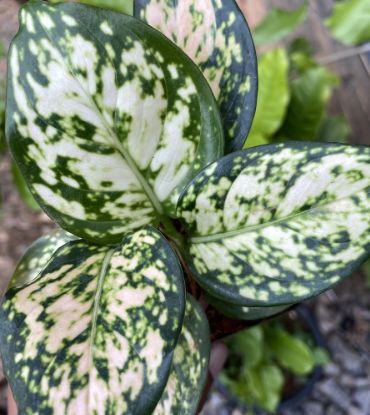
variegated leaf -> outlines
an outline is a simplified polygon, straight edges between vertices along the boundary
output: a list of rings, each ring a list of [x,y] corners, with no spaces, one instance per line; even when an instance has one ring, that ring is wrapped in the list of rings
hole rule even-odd
[[[174,356],[171,373],[168,382],[161,399],[158,404],[153,413],[155,415],[195,415],[197,410],[206,380],[208,371],[208,365],[210,350],[210,336],[207,318],[200,305],[192,296],[188,294],[187,298],[184,321],[180,337],[174,352]]]
[[[219,157],[223,150],[223,133],[216,102],[206,81],[191,60],[161,34],[136,19],[122,14],[78,4],[49,5],[39,1],[31,1],[22,8],[20,14],[21,28],[12,45],[9,60],[9,73],[7,115],[7,134],[12,152],[33,193],[49,215],[65,229],[92,242],[111,243],[119,242],[123,232],[158,223],[162,214],[173,211],[180,191],[201,168]]]
[[[295,303],[319,293],[346,277],[368,257],[370,252],[370,147],[297,142],[259,147],[232,154],[207,167],[186,189],[179,204],[179,213],[190,227],[189,258],[191,269],[198,281],[211,295],[224,301],[245,306],[272,306]]]
[[[46,266],[58,249],[69,242],[76,239],[74,236],[60,229],[58,229],[47,235],[43,236],[38,239],[31,245],[29,247],[18,264],[11,279],[9,287],[12,288],[19,288],[34,281]]]
[[[268,306],[255,307],[238,305],[226,302],[212,296],[206,293],[206,298],[208,302],[220,312],[228,317],[239,320],[257,320],[273,316],[273,315],[278,314],[285,310],[290,306],[282,305],[270,307]]]
[[[21,415],[87,414],[92,415],[151,414],[162,394],[171,368],[173,353],[181,330],[185,304],[183,276],[177,258],[162,235],[151,227],[143,230],[127,234],[120,245],[112,248],[90,245],[80,240],[71,242],[60,249],[34,283],[21,290],[9,290],[5,298],[0,314],[0,346],[5,370]]]
[[[257,60],[252,38],[247,24],[242,13],[234,0],[223,1],[219,0],[135,0],[134,7],[134,15],[142,19],[152,26],[158,29],[185,51],[200,68],[211,86],[215,96],[218,101],[224,125],[226,152],[232,152],[242,148],[251,126],[256,106],[257,90]]]

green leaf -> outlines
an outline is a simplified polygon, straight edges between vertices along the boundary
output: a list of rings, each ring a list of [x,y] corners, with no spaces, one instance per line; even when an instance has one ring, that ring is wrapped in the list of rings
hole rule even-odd
[[[6,53],[5,51],[5,47],[4,43],[0,40],[0,58],[1,58],[5,57]]]
[[[73,235],[69,234],[62,230],[58,229],[38,239],[29,246],[16,268],[9,285],[10,288],[20,288],[31,283],[40,275],[59,248],[76,239]]]
[[[134,0],[84,0],[80,0],[82,4],[83,3],[86,4],[103,8],[109,9],[130,15],[134,14],[133,13],[134,4]]]
[[[9,60],[7,135],[13,155],[32,192],[47,213],[63,228],[94,243],[118,243],[125,232],[160,222],[161,216],[173,212],[180,191],[202,167],[217,159],[222,153],[222,128],[216,103],[207,83],[191,60],[161,34],[140,21],[126,15],[73,3],[63,3],[55,6],[33,0],[23,7],[20,14],[21,28],[12,45]]]
[[[325,22],[331,33],[334,38],[343,43],[349,45],[356,45],[370,41],[370,27],[369,23],[370,19],[370,2],[367,0],[347,0],[335,3],[333,13]]]
[[[254,41],[257,46],[268,43],[275,42],[291,34],[306,18],[308,10],[308,4],[306,0],[302,5],[291,11],[277,8],[273,8],[264,19],[253,31],[253,37]]]
[[[28,188],[26,183],[17,165],[13,162],[11,166],[11,170],[13,178],[14,183],[17,189],[22,200],[28,208],[34,211],[40,211],[41,209],[35,200],[32,194]]]
[[[313,50],[311,45],[307,39],[303,37],[298,37],[291,42],[288,48],[290,68],[291,75],[293,78],[296,74],[301,75],[309,69],[314,68],[319,66],[315,61],[313,55]]]
[[[75,2],[81,3],[93,6],[111,10],[131,15],[133,14],[133,6],[134,0],[75,0]],[[50,2],[55,4],[63,2],[63,0],[49,0]]]
[[[0,97],[0,154],[1,156],[4,152],[6,148],[5,129],[5,106],[3,102],[1,102],[1,95]],[[1,94],[1,80],[0,82],[0,96]]]
[[[287,332],[283,330],[270,327],[266,327],[265,332],[266,344],[269,349],[274,355],[280,364],[287,369],[298,375],[306,375],[313,371],[315,364],[315,358],[309,347],[300,339],[291,335]]]
[[[257,84],[257,60],[252,38],[247,24],[242,13],[234,0],[223,1],[217,0],[135,0],[134,15],[140,18],[159,30],[178,45],[199,66],[209,83],[218,102],[224,126],[226,153],[232,152],[242,148],[251,126],[256,106]]]
[[[255,368],[252,368],[248,374],[250,387],[256,403],[261,408],[271,412],[275,412],[281,400],[281,393],[284,382],[284,377],[282,372],[279,367],[273,364],[263,364]]]
[[[266,144],[267,138],[271,137],[280,127],[283,121],[289,100],[289,95],[288,74],[289,64],[288,57],[284,49],[275,49],[263,55],[259,63],[258,72],[259,85],[257,109],[250,134],[247,141],[247,147],[251,147],[257,145]]]
[[[317,347],[312,351],[313,355],[315,364],[315,366],[321,366],[329,364],[331,361],[330,355],[328,351],[325,349],[321,347]]]
[[[226,339],[226,343],[229,348],[231,353],[235,353],[243,358],[243,363],[249,368],[254,367],[261,363],[264,356],[264,348],[263,344],[264,340],[264,334],[261,325],[256,326],[233,335]]]
[[[287,306],[280,306],[270,307],[266,306],[260,307],[242,306],[223,301],[208,294],[206,294],[207,301],[219,311],[226,316],[234,319],[243,320],[257,320],[273,316],[273,315],[278,314],[285,310],[286,310]]]
[[[318,132],[317,141],[331,142],[344,143],[348,143],[348,138],[351,132],[351,128],[348,122],[344,117],[340,117],[328,116],[323,121]]]
[[[248,139],[244,146],[244,148],[249,148],[256,147],[262,145],[270,144],[271,141],[270,138],[268,138],[260,134],[253,134],[255,133],[248,135]]]
[[[168,382],[161,399],[152,415],[167,415],[171,414],[192,415],[196,414],[199,403],[205,384],[207,378],[210,349],[210,336],[207,318],[199,304],[188,293],[187,298],[184,321],[180,337],[174,352],[172,368]]]
[[[22,290],[10,290],[6,296],[0,312],[0,348],[6,373],[21,414],[132,414],[142,415],[151,414],[165,387],[171,367],[174,351],[181,329],[185,303],[183,277],[177,258],[163,236],[153,228],[127,234],[121,244],[113,248],[90,245],[80,240],[72,242],[59,249],[37,280]]]
[[[331,95],[333,87],[338,85],[338,79],[334,74],[324,67],[315,67],[304,72],[302,76],[292,81],[291,86],[291,98],[284,122],[278,134],[288,139],[293,139],[312,140],[316,139],[320,126],[324,118],[326,111],[326,107]]]
[[[368,214],[370,197],[370,147],[302,142],[285,143],[258,147],[229,155],[212,164],[201,172],[186,189],[179,202],[178,213],[188,225],[189,232],[188,249],[188,261],[191,271],[201,286],[213,296],[223,301],[244,306],[272,306],[293,304],[320,293],[350,274],[370,256],[370,218]]]

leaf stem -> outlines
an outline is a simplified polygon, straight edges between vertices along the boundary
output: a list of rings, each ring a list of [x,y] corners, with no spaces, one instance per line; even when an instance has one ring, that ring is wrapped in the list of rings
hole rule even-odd
[[[187,290],[192,294],[194,298],[198,299],[200,295],[200,290],[198,285],[193,277],[191,272],[187,264],[186,259],[186,254],[185,241],[183,236],[177,228],[171,219],[167,217],[162,217],[161,222],[164,232],[173,248],[176,252],[183,270],[185,279],[186,280]]]
[[[166,216],[162,216],[160,219],[161,224],[162,224],[165,235],[169,238],[175,242],[182,254],[184,252],[185,246],[184,239],[180,232],[177,230],[172,220]]]

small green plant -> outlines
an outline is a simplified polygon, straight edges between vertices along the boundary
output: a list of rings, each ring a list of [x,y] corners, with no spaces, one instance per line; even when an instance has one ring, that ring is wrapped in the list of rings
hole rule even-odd
[[[274,413],[282,399],[285,380],[293,376],[297,387],[307,381],[307,377],[316,366],[328,363],[328,356],[324,349],[316,347],[313,339],[309,333],[299,330],[290,332],[282,326],[273,322],[260,325],[231,336],[225,341],[229,348],[229,357],[224,369],[219,376],[220,380],[228,389],[234,395],[253,412],[253,408],[258,407],[267,411]]]
[[[133,17],[80,4],[66,3],[55,5],[33,0],[20,9],[20,29],[10,48],[6,114],[6,134],[13,157],[38,203],[62,229],[35,242],[19,264],[0,308],[0,348],[5,371],[21,414],[195,414],[206,377],[211,337],[206,316],[198,300],[204,297],[224,314],[247,320],[265,317],[322,292],[351,274],[370,254],[369,188],[370,184],[370,147],[306,142],[283,143],[242,150],[252,122],[257,97],[257,68],[255,52],[249,29],[235,1],[180,1],[135,0]]]

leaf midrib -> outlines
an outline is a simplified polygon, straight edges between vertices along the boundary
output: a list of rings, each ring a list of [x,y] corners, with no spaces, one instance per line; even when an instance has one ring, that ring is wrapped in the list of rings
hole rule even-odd
[[[243,227],[235,230],[218,233],[211,235],[192,237],[189,239],[191,243],[197,244],[201,243],[214,242],[231,237],[240,235],[241,234],[258,230],[263,229],[270,226],[277,225],[283,222],[288,221],[297,217],[318,211],[323,209],[343,199],[334,200],[334,202],[323,205],[313,207],[304,211],[300,211],[291,215],[261,224]]]
[[[99,312],[99,308],[101,300],[105,278],[110,261],[116,249],[111,249],[105,254],[99,273],[98,278],[98,282],[95,296],[94,301],[92,317],[92,324],[89,339],[88,362],[88,366],[89,376],[93,366],[94,352],[93,352],[97,329],[97,321]],[[91,400],[91,391],[90,387],[91,383],[89,381],[87,400],[88,398],[88,404]]]

